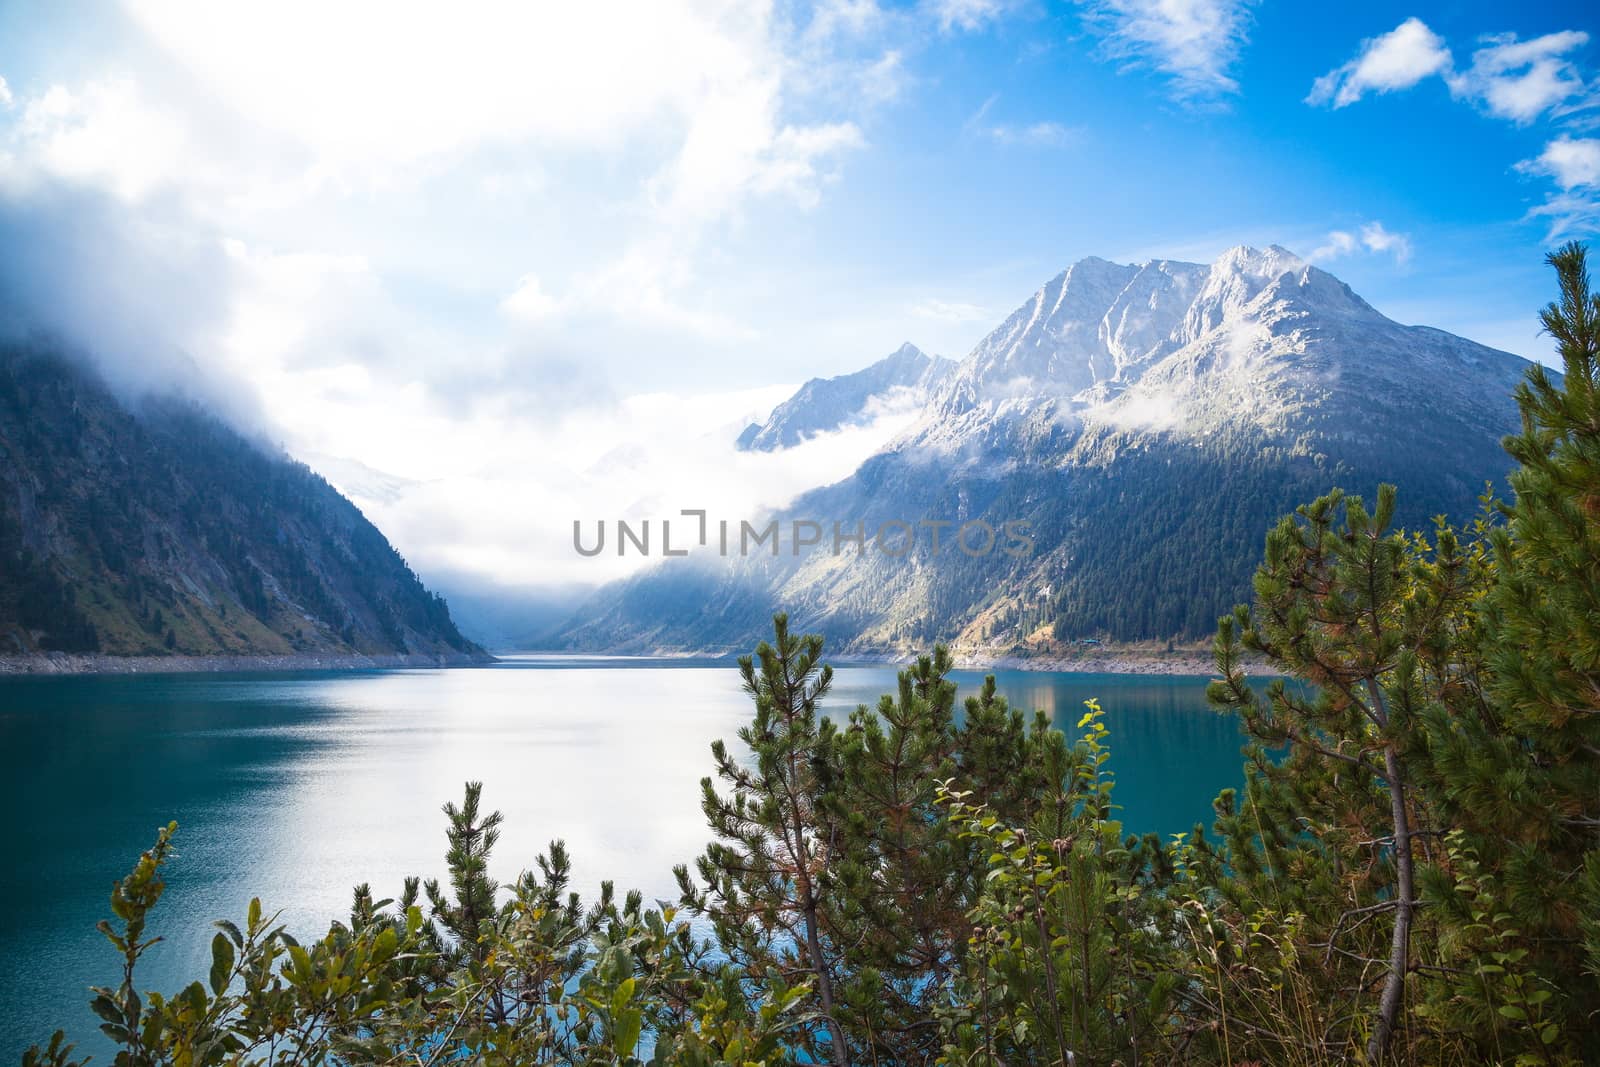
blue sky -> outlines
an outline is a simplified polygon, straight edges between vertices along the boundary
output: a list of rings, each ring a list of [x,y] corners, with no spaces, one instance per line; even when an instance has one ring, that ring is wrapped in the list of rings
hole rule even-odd
[[[1085,28],[1081,6],[1023,11],[978,34],[939,36],[918,59],[914,98],[868,126],[872,147],[846,163],[841,181],[785,244],[822,271],[812,284],[834,287],[834,306],[853,307],[852,293],[895,281],[913,303],[918,292],[984,309],[971,330],[936,330],[943,347],[955,355],[1042,280],[1083,254],[1123,260],[1163,256],[1207,260],[1234,242],[1283,243],[1305,256],[1325,245],[1330,231],[1356,232],[1375,222],[1406,239],[1409,255],[1346,253],[1323,262],[1381,308],[1404,321],[1434,324],[1537,358],[1550,350],[1537,333],[1536,309],[1550,296],[1542,255],[1556,237],[1593,235],[1597,218],[1558,227],[1552,218],[1532,215],[1558,187],[1550,178],[1516,169],[1564,133],[1582,138],[1600,109],[1517,121],[1495,116],[1436,77],[1336,108],[1305,102],[1315,80],[1358,54],[1363,41],[1394,30],[1402,20],[1392,5],[1266,5],[1250,6],[1237,61],[1227,68],[1238,90],[1180,98],[1174,79],[1145,63],[1105,61],[1105,41]],[[1466,63],[1488,33],[1517,33],[1524,39],[1586,26],[1580,4],[1514,12],[1506,5],[1454,5],[1446,12],[1412,9]],[[1563,53],[1594,92],[1596,44],[1590,40]],[[914,340],[930,331],[912,317],[900,329]],[[1047,136],[1027,137],[1040,124],[1051,124]]]
[[[806,468],[737,467],[699,439],[758,412],[806,376],[851,371],[909,341],[957,358],[1047,279],[1080,257],[1211,259],[1231,245],[1280,243],[1328,268],[1397,320],[1437,326],[1535,358],[1550,358],[1535,315],[1551,294],[1544,250],[1600,230],[1600,44],[1592,5],[1242,3],[1237,0],[932,0],[803,4],[685,0],[585,5],[468,4],[402,14],[377,1],[219,5],[182,0],[66,4],[0,0],[0,282],[10,308],[84,344],[119,381],[199,388],[311,461],[347,472],[371,467],[416,490],[380,523],[424,569],[537,573],[527,546],[550,538],[550,515],[636,504],[666,482],[762,504],[848,470],[877,439],[837,441],[802,458]]]

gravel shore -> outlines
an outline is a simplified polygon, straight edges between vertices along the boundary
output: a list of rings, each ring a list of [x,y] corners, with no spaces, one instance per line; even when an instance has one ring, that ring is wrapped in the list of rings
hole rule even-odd
[[[1113,650],[1101,652],[988,657],[956,655],[957,666],[965,669],[1128,674],[1218,676],[1214,660],[1209,652],[1144,653]]]
[[[199,673],[400,668],[429,668],[476,665],[493,662],[495,658],[486,654],[453,653],[446,655],[405,654],[375,655],[297,654],[293,655],[155,656],[119,656],[67,653],[40,653],[0,656],[0,675],[121,674],[144,673]]]
[[[409,655],[340,655],[326,654],[191,656],[113,656],[96,654],[38,653],[0,656],[0,675],[122,674],[143,673],[197,673],[459,667],[492,663],[495,658],[489,654]],[[957,652],[954,656],[957,667],[964,670],[1002,670],[1191,676],[1216,676],[1216,670],[1209,650],[1183,649],[1173,651],[1113,648],[1020,654],[992,654],[980,651]],[[887,652],[846,653],[833,660],[840,666],[855,664],[907,665],[914,657],[911,653]],[[657,654],[661,658],[682,658],[683,652]],[[722,653],[704,652],[707,657]]]

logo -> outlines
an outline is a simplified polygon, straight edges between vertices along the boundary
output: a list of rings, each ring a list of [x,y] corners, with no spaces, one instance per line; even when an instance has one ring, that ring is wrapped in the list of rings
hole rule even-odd
[[[959,553],[972,559],[999,553],[1016,559],[1031,555],[1034,544],[1027,520],[1012,520],[997,525],[981,519],[960,522],[941,518],[889,519],[871,527],[863,520],[850,523],[813,519],[767,520],[760,524],[747,520],[709,519],[706,509],[684,509],[676,519],[597,520],[590,524],[573,519],[573,546],[578,555],[593,558],[604,554],[671,557],[686,556],[695,548],[712,549],[722,557],[782,556],[798,557],[823,552],[838,556],[854,553],[859,559],[871,552],[892,558],[905,558],[915,554],[932,558]]]

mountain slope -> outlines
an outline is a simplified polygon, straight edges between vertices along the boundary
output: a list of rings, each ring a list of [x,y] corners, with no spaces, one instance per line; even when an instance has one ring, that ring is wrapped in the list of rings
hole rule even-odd
[[[1498,442],[1517,422],[1510,393],[1528,365],[1523,359],[1429,328],[1403,326],[1384,317],[1333,276],[1276,247],[1233,249],[1209,265],[1157,261],[1133,266],[1086,259],[1054,278],[973,350],[908,431],[841,483],[808,493],[777,517],[876,531],[890,522],[950,521],[944,552],[935,554],[923,528],[907,554],[816,551],[773,558],[672,560],[598,594],[565,631],[567,645],[581,648],[736,647],[761,632],[763,614],[777,606],[851,650],[901,649],[938,640],[992,652],[1084,639],[1138,640],[1204,637],[1230,605],[1246,599],[1266,528],[1285,512],[1336,485],[1369,496],[1381,480],[1400,485],[1400,522],[1426,530],[1435,514],[1469,518],[1487,481],[1500,482],[1510,465]],[[951,531],[971,522],[1028,524],[1032,552],[969,555],[948,548]]]
[[[907,342],[892,354],[858,372],[826,379],[816,378],[807,381],[793,396],[778,406],[764,423],[747,426],[735,444],[741,451],[772,451],[792,447],[815,435],[870,421],[874,415],[892,410],[921,407],[956,367],[954,361],[927,355]]]
[[[0,652],[85,651],[121,655],[279,655],[313,653],[471,658],[482,652],[458,632],[442,599],[428,592],[381,534],[358,510],[306,467],[248,440],[186,401],[150,398],[129,409],[87,371],[54,355],[12,345],[0,351]]]

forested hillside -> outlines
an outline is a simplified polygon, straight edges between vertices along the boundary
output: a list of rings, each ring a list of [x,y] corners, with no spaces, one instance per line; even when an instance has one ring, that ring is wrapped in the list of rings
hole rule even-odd
[[[280,655],[293,653],[471,655],[478,650],[457,631],[444,601],[427,590],[377,529],[318,475],[264,444],[248,439],[189,401],[155,397],[124,403],[88,370],[39,346],[9,344],[0,351],[0,653],[63,651],[129,655],[194,654]]]

